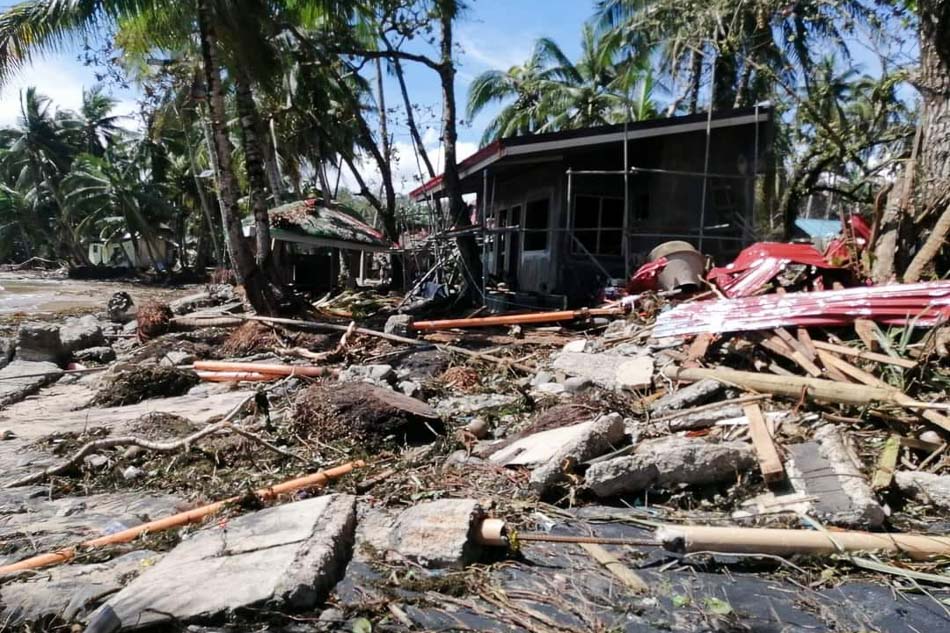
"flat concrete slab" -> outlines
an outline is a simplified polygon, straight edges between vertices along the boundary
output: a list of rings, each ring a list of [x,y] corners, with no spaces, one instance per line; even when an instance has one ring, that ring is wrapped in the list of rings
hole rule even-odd
[[[324,598],[342,575],[351,554],[355,528],[355,497],[348,495],[333,494],[273,507],[209,526],[177,546],[155,566],[144,573],[112,598],[89,619],[91,623],[109,606],[121,622],[123,631],[167,621],[205,619],[255,605],[272,604],[279,609],[310,609]]]
[[[62,371],[55,363],[24,360],[17,359],[0,369],[0,408],[20,401],[37,392],[44,386],[55,381],[62,375]]]

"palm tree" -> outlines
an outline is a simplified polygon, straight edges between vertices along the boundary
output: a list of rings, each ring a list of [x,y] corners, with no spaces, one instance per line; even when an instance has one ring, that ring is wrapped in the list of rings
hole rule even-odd
[[[116,99],[104,93],[100,85],[92,88],[83,90],[81,107],[77,113],[64,112],[60,122],[69,137],[69,141],[81,151],[99,157],[103,156],[109,147],[123,136],[124,131],[119,124],[120,116],[112,113],[118,103]]]

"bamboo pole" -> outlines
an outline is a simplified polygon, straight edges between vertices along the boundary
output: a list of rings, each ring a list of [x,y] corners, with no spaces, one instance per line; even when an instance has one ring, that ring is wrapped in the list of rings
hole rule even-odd
[[[464,319],[451,319],[413,322],[411,328],[420,331],[445,330],[443,329],[486,327],[506,325],[514,325],[548,323],[584,319],[594,316],[615,316],[623,313],[619,308],[597,308],[593,309],[583,309],[575,311],[560,311],[498,316]]]
[[[876,533],[853,531],[828,531],[785,529],[698,526],[675,526],[667,525],[658,529],[656,535],[665,548],[682,552],[699,552],[706,551],[726,553],[763,554],[782,556],[799,554],[812,555],[828,555],[844,552],[880,551],[905,554],[914,560],[922,560],[950,554],[950,537],[918,534]]]
[[[201,380],[211,382],[239,382],[243,381],[250,382],[256,382],[273,381],[279,377],[275,374],[267,374],[256,372],[216,371],[198,371],[197,374]]]
[[[244,496],[235,496],[187,511],[152,521],[118,532],[82,542],[78,545],[39,555],[8,565],[0,567],[0,576],[17,572],[34,569],[67,562],[75,558],[81,548],[93,548],[131,542],[143,534],[159,532],[197,522],[218,512],[228,505],[240,501]],[[360,459],[334,468],[314,473],[269,487],[256,490],[254,494],[263,501],[274,499],[279,495],[304,489],[324,486],[329,482],[364,466],[365,462]]]
[[[196,372],[244,372],[262,374],[267,374],[275,376],[293,376],[320,377],[336,373],[333,369],[324,367],[302,366],[245,362],[215,361],[196,361],[193,366]]]

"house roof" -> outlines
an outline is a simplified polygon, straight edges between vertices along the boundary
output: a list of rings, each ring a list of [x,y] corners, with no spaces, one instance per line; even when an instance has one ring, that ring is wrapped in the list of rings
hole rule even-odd
[[[497,140],[458,163],[459,177],[464,178],[508,157],[528,157],[541,153],[622,141],[706,130],[708,119],[706,112],[692,115],[654,119],[622,124],[593,127],[575,130],[510,137]],[[770,121],[772,108],[766,106],[720,111],[712,113],[710,127],[714,129]],[[424,199],[426,195],[441,191],[444,175],[438,175],[409,193],[414,200]]]
[[[305,199],[281,205],[269,211],[271,234],[274,239],[318,246],[327,246],[360,250],[387,250],[393,246],[380,232],[352,215],[337,205],[332,204],[328,205],[317,199]],[[253,232],[253,218],[249,218],[244,221],[245,233]]]

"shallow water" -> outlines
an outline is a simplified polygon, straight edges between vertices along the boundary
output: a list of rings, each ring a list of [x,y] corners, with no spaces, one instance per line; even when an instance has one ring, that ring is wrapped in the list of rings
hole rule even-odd
[[[162,298],[183,292],[183,288],[170,289],[152,286],[146,286],[125,281],[74,280],[66,278],[34,276],[21,273],[2,272],[0,276],[0,316],[21,313],[42,315],[87,310],[103,310],[114,292],[127,291],[136,303],[155,298]]]

